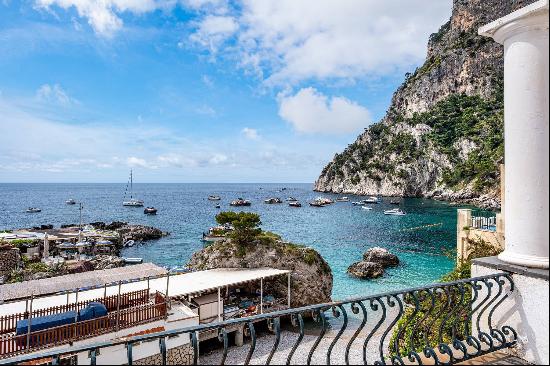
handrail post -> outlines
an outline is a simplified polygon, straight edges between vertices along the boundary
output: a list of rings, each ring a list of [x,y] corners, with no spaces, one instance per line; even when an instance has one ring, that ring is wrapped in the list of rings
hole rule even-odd
[[[168,272],[167,275],[166,291],[165,298],[165,302],[166,312],[165,317],[167,317],[168,309],[170,307],[169,300],[169,286],[170,272]]]
[[[119,329],[120,313],[120,304],[121,286],[121,281],[119,280],[118,286],[117,305],[117,309],[116,326],[116,330],[118,333]]]
[[[31,331],[32,315],[33,309],[32,311],[34,295],[32,293],[30,301],[30,306],[28,322],[27,336],[26,345],[27,351],[30,347],[30,337]]]
[[[288,273],[288,278],[287,283],[288,281],[287,288],[287,305],[289,309],[291,306],[291,272]]]
[[[260,314],[263,314],[263,278],[264,277],[260,278]]]

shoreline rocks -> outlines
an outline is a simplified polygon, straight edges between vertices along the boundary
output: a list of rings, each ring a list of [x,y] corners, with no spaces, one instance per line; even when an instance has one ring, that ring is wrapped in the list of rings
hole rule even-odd
[[[204,270],[218,268],[257,268],[268,267],[292,271],[291,280],[291,307],[299,307],[313,304],[331,302],[333,279],[331,268],[320,254],[314,249],[278,240],[262,240],[258,239],[248,245],[242,246],[227,240],[220,241],[194,253],[188,264],[189,268],[195,270]],[[287,277],[274,279],[265,284],[265,291],[271,293],[277,297],[286,298],[287,290]]]
[[[363,260],[354,263],[348,267],[347,272],[350,276],[361,279],[371,279],[381,277],[385,272],[385,268],[398,266],[400,262],[398,257],[387,250],[387,249],[379,247],[374,247],[367,250],[363,255]]]

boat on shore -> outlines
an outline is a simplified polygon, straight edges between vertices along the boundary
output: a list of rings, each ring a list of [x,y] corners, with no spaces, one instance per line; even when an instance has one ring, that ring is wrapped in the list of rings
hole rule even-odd
[[[226,239],[227,234],[234,230],[233,226],[229,224],[219,226],[210,227],[206,233],[203,232],[201,241],[205,243],[212,243]]]
[[[157,211],[157,209],[153,207],[148,207],[144,209],[144,214],[151,215],[156,215]]]
[[[242,198],[238,198],[230,203],[230,206],[238,207],[243,206],[251,206],[251,201]]]
[[[208,198],[208,200],[213,201],[220,201],[221,199],[221,197],[217,195],[209,195]]]
[[[402,216],[406,215],[406,213],[400,209],[398,208],[393,209],[384,211],[384,215]]]
[[[125,264],[139,264],[143,263],[143,258],[137,257],[124,257],[123,259]]]
[[[28,213],[37,213],[41,212],[41,209],[39,208],[34,207],[30,207],[28,208],[27,208],[25,212]]]
[[[133,173],[131,169],[130,174],[130,178],[128,183],[126,187],[125,195],[125,197],[129,187],[130,194],[130,198],[128,201],[124,200],[123,201],[123,206],[134,207],[142,207],[145,203],[141,200],[140,200],[133,198]]]

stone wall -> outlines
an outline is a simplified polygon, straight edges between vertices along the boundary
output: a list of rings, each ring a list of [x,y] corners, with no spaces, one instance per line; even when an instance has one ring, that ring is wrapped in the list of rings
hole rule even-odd
[[[17,269],[17,266],[20,260],[20,253],[19,249],[15,248],[11,248],[9,249],[0,249],[0,278],[8,274],[13,270]]]
[[[179,347],[172,348],[167,351],[167,365],[189,365],[193,364],[193,349],[190,344],[186,344]],[[142,359],[133,361],[133,365],[162,365],[162,358],[160,353]]]

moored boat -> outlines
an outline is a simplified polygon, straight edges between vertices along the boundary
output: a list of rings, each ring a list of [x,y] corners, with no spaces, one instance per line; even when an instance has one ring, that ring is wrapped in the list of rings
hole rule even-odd
[[[369,210],[369,211],[374,209],[372,207],[364,206],[360,207],[364,210]]]
[[[131,169],[129,182],[127,185],[125,195],[126,197],[126,193],[128,190],[128,186],[130,190],[130,200],[126,201],[127,200],[123,200],[123,206],[134,207],[142,207],[145,203],[141,200],[140,200],[133,198],[133,173]]]
[[[287,204],[291,207],[302,207],[301,203],[298,201],[292,201]]]
[[[380,203],[380,199],[379,198],[375,196],[372,196],[362,201],[365,204],[376,204]]]
[[[342,197],[340,197],[336,199],[336,202],[350,202],[350,199],[346,196]]]
[[[144,214],[151,215],[156,215],[157,211],[157,209],[153,207],[148,207],[144,209]]]
[[[282,200],[279,198],[271,198],[264,200],[264,203],[269,204],[278,204],[282,203]]]
[[[398,208],[394,208],[396,209],[388,210],[384,211],[384,214],[387,215],[402,216],[406,215],[406,213],[400,209]]]
[[[75,200],[71,198],[71,199],[66,200],[65,203],[69,205],[73,205],[77,203],[76,202]]]
[[[209,195],[208,198],[208,200],[213,201],[217,201],[221,200],[221,197],[217,195]]]
[[[238,198],[230,203],[231,206],[239,207],[240,206],[251,206],[251,202],[248,200],[242,198]]]
[[[30,207],[28,208],[27,208],[25,212],[30,213],[37,213],[41,212],[41,209],[39,208],[34,207]]]

